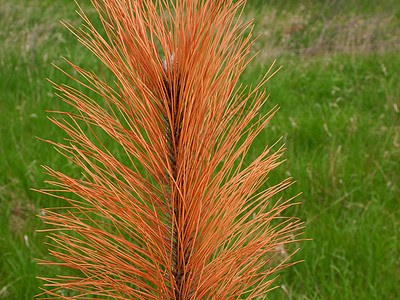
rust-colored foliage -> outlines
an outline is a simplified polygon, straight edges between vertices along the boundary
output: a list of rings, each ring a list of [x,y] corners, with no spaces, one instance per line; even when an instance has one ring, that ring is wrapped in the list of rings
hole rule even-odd
[[[58,262],[42,262],[46,264],[66,266],[77,270],[79,276],[62,276],[52,279],[44,278],[47,282],[43,295],[65,299],[113,298],[118,299],[257,299],[268,291],[273,280],[272,273],[288,265],[273,258],[274,254],[297,235],[301,225],[297,220],[282,217],[281,212],[293,204],[289,200],[270,202],[271,197],[291,184],[289,179],[260,192],[270,170],[279,165],[283,147],[274,153],[269,147],[247,167],[243,166],[244,158],[252,142],[269,121],[276,109],[263,116],[258,113],[267,97],[260,89],[271,76],[272,65],[260,83],[253,88],[238,88],[239,77],[250,60],[248,56],[252,41],[250,24],[242,24],[239,17],[245,1],[188,0],[91,0],[104,27],[102,34],[91,24],[84,12],[79,11],[86,25],[78,30],[64,22],[85,46],[92,51],[115,78],[112,89],[104,77],[69,63],[84,80],[74,79],[81,85],[97,95],[90,97],[69,86],[54,84],[61,98],[77,109],[78,113],[62,113],[63,120],[50,119],[70,136],[66,144],[53,143],[58,150],[83,169],[83,176],[77,180],[47,167],[46,172],[56,179],[51,182],[57,189],[40,191],[61,198],[69,203],[68,207],[45,210],[43,219],[55,228],[49,236],[52,241],[50,253]],[[123,151],[113,154],[98,133],[104,131]]]

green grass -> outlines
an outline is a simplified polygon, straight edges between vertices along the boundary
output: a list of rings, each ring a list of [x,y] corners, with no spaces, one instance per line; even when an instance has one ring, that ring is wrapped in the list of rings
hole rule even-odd
[[[396,1],[380,1],[378,5],[370,5],[371,1],[309,1],[301,6],[295,1],[255,1],[250,1],[244,19],[255,19],[255,31],[262,34],[253,49],[262,51],[241,79],[246,83],[257,82],[275,57],[283,69],[265,86],[271,95],[264,112],[279,103],[280,110],[256,141],[249,157],[249,161],[267,145],[272,143],[282,136],[287,148],[285,157],[287,162],[270,175],[272,183],[292,175],[298,182],[284,193],[287,198],[301,192],[301,205],[288,212],[299,217],[307,223],[304,237],[313,240],[297,244],[302,247],[292,260],[306,260],[282,272],[276,283],[279,287],[268,295],[273,299],[400,299],[400,210],[399,206],[400,142],[400,57],[398,53],[400,46],[400,3]],[[73,83],[51,66],[52,62],[63,67],[62,55],[82,66],[96,68],[98,62],[57,21],[64,18],[76,25],[80,24],[73,1],[22,1],[0,1],[0,157],[0,299],[30,299],[39,292],[40,281],[35,276],[52,276],[63,271],[37,266],[33,258],[43,258],[47,256],[44,234],[34,231],[45,227],[36,216],[42,208],[61,204],[56,200],[33,192],[29,189],[44,187],[44,177],[40,165],[45,164],[70,173],[79,172],[47,144],[39,141],[35,136],[59,142],[65,135],[47,120],[45,110],[71,110],[52,95],[52,89],[46,77],[58,82]],[[84,6],[93,12],[86,0]]]

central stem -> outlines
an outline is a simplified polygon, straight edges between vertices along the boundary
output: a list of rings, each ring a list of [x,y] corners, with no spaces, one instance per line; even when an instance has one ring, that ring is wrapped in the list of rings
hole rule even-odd
[[[181,195],[177,192],[176,184],[177,180],[177,162],[179,151],[179,142],[181,131],[181,117],[178,113],[180,88],[179,80],[173,85],[170,80],[164,79],[164,85],[166,90],[166,94],[168,98],[168,108],[166,111],[171,114],[170,118],[164,115],[164,123],[166,130],[166,137],[168,148],[168,157],[171,168],[171,175],[167,175],[168,181],[169,203],[171,210],[171,228],[170,236],[172,237],[172,273],[175,283],[174,291],[170,291],[176,296],[172,299],[179,300],[184,300],[185,292],[182,283],[187,279],[188,273],[186,269],[190,249],[190,245],[186,245],[182,247],[181,243],[187,240],[185,237],[186,224],[182,225],[179,221],[182,216],[183,210],[182,199]],[[164,69],[168,75],[168,70],[164,63]],[[186,299],[190,298],[189,294]]]

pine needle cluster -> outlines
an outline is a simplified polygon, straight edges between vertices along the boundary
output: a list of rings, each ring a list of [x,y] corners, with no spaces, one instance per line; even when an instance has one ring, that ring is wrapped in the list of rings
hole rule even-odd
[[[51,240],[50,253],[55,259],[41,263],[75,268],[78,275],[47,278],[43,294],[50,298],[73,299],[259,299],[264,297],[274,279],[273,273],[289,265],[287,261],[277,262],[273,255],[296,238],[301,225],[296,219],[283,217],[282,212],[294,203],[290,200],[270,199],[291,184],[290,178],[277,185],[262,189],[270,171],[280,164],[284,146],[275,151],[269,146],[248,166],[244,159],[253,141],[274,115],[276,107],[264,116],[258,112],[268,98],[262,87],[273,74],[273,65],[256,86],[243,88],[238,84],[239,78],[252,58],[249,54],[253,40],[251,23],[243,23],[240,17],[245,1],[215,0],[91,0],[103,27],[97,30],[81,9],[79,13],[85,24],[77,29],[64,21],[64,23],[114,77],[111,85],[104,76],[69,63],[77,77],[73,77],[80,87],[89,91],[91,96],[74,87],[53,83],[58,95],[76,109],[75,113],[59,112],[61,117],[51,118],[52,122],[65,131],[69,137],[64,143],[49,142],[83,171],[81,178],[73,178],[45,166],[46,172],[55,179],[50,182],[55,188],[40,191],[62,199],[68,204],[64,207],[45,209],[42,218],[53,228],[48,236]],[[122,150],[116,155],[102,138],[106,135]]]

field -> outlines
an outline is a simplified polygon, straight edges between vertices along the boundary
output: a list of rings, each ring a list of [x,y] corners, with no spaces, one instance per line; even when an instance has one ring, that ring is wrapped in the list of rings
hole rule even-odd
[[[304,238],[311,239],[297,244],[301,248],[290,261],[305,260],[282,272],[276,282],[277,288],[268,294],[269,299],[400,299],[400,66],[400,2],[394,0],[314,1],[250,0],[242,18],[255,21],[255,33],[260,34],[252,49],[260,52],[241,79],[246,84],[258,82],[275,58],[283,68],[265,86],[271,97],[264,109],[265,113],[278,103],[280,110],[256,141],[248,158],[249,162],[268,144],[272,144],[281,137],[286,145],[285,163],[270,175],[272,184],[292,175],[297,182],[282,195],[289,197],[303,192],[297,199],[303,203],[287,213],[301,218],[306,224]],[[57,21],[64,18],[79,27],[80,22],[74,2],[69,0],[0,0],[0,147],[0,299],[32,299],[39,291],[40,281],[36,276],[50,277],[63,271],[38,266],[34,258],[47,258],[45,234],[35,231],[46,227],[36,215],[41,213],[41,208],[62,205],[58,200],[33,192],[30,188],[43,188],[47,179],[40,165],[47,165],[70,174],[79,171],[65,160],[49,145],[35,137],[61,142],[66,135],[48,121],[46,110],[72,110],[55,96],[46,78],[73,85],[72,81],[50,65],[54,63],[68,70],[62,56],[83,67],[96,69],[99,62]],[[81,0],[82,5],[89,14],[94,13],[87,0]]]

